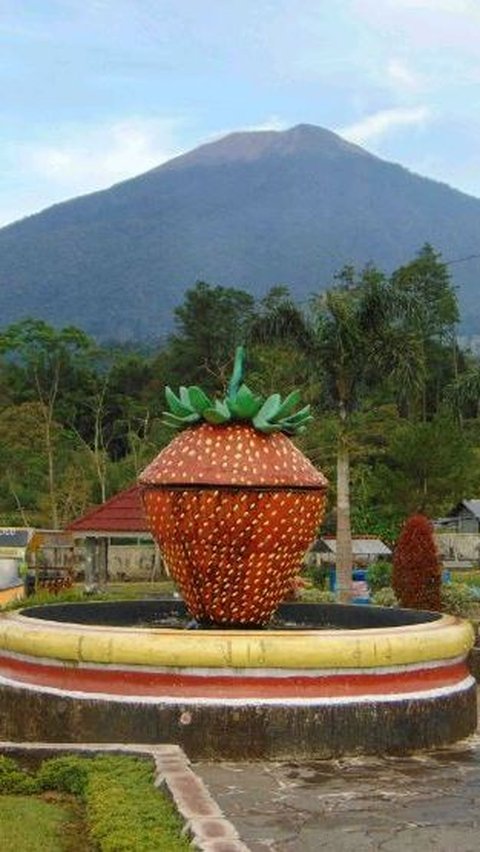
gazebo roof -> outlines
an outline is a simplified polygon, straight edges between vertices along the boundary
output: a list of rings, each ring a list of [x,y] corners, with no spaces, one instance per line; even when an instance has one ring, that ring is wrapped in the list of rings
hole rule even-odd
[[[136,484],[115,495],[100,506],[95,507],[79,518],[70,523],[65,529],[71,532],[97,535],[101,533],[110,534],[137,534],[149,532],[140,495],[142,489]]]
[[[465,499],[460,502],[450,514],[454,514],[458,512],[462,508],[460,507],[464,507],[478,520],[480,520],[480,499]]]
[[[372,536],[356,537],[352,537],[352,552],[354,557],[371,556],[387,556],[391,555],[391,550],[382,540],[377,537]],[[325,535],[318,539],[312,547],[313,552],[329,552],[336,555],[337,543],[336,536],[329,536]]]

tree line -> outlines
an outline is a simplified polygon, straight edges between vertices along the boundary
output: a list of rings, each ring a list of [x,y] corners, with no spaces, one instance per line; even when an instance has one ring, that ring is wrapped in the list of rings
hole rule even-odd
[[[479,456],[480,452],[480,362],[458,344],[459,307],[447,265],[429,244],[408,263],[388,275],[371,264],[360,271],[348,266],[339,272],[329,288],[298,305],[286,286],[274,287],[260,302],[243,290],[199,282],[188,291],[175,313],[175,332],[158,347],[100,345],[76,327],[57,329],[38,319],[25,319],[0,331],[0,524],[58,528],[133,482],[144,465],[171,439],[171,432],[162,422],[165,385],[200,384],[210,393],[224,393],[236,344],[247,344],[249,387],[262,393],[300,389],[316,418],[299,441],[301,448],[329,477],[331,484],[326,530],[380,535],[393,541],[404,518],[416,511],[435,517],[443,514],[462,497],[480,494]],[[347,534],[339,536],[347,549],[339,559],[351,563]]]

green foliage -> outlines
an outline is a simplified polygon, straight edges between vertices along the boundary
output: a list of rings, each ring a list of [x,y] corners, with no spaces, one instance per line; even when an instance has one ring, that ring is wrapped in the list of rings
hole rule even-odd
[[[44,852],[65,852],[66,848],[86,849],[86,845],[80,846],[83,840],[82,833],[83,825],[76,825],[76,815],[69,804],[36,799],[30,796],[14,795],[16,796],[4,795],[0,797],[0,814],[1,836],[0,845],[2,852],[33,852],[37,850]],[[75,830],[75,846],[66,845],[66,838],[71,836]]]
[[[380,560],[368,566],[367,573],[367,580],[368,586],[371,592],[374,593],[384,588],[391,586],[393,568],[392,563]]]
[[[83,331],[70,326],[60,330],[56,330],[43,321],[30,318],[10,326],[0,334],[0,351],[4,356],[13,384],[17,385],[16,403],[35,401],[37,405],[43,456],[46,470],[45,492],[49,495],[44,507],[51,527],[58,528],[60,519],[59,503],[57,491],[58,484],[60,447],[61,439],[66,436],[56,418],[75,408],[76,389],[81,385],[92,342]],[[24,507],[12,474],[8,471],[11,492],[21,513]],[[21,398],[26,390],[28,394],[27,398]],[[25,512],[22,522],[26,522]]]
[[[413,422],[402,420],[398,422],[382,460],[376,465],[370,485],[372,500],[379,505],[383,504],[383,511],[388,510],[396,521],[400,516],[421,511],[433,517],[446,511],[467,493],[471,493],[477,476],[474,451],[465,434],[458,424],[449,417],[439,415],[427,422]]]
[[[425,422],[431,414],[439,411],[439,386],[444,386],[455,378],[455,357],[445,358],[448,349],[454,354],[456,349],[450,345],[454,340],[454,328],[459,319],[457,296],[451,282],[447,265],[427,242],[412,261],[396,270],[391,277],[391,294],[396,322],[394,328],[394,345],[390,347],[389,357],[395,362],[399,353],[398,369],[393,372],[397,387],[397,398],[409,416],[418,416]]]
[[[41,790],[53,790],[80,796],[84,796],[86,792],[89,778],[89,763],[86,758],[80,759],[77,756],[67,755],[44,761],[40,767],[36,777],[37,784]]]
[[[306,588],[301,590],[300,595],[300,600],[304,602],[313,603],[335,603],[336,597],[334,592],[317,588]]]
[[[477,569],[454,571],[451,576],[452,584],[460,583],[465,584],[471,587],[475,587],[480,588],[480,571],[477,567]]]
[[[374,593],[371,598],[371,603],[376,606],[388,607],[390,608],[399,607],[399,602],[392,587],[384,587]]]
[[[442,261],[439,253],[435,252],[431,245],[426,243],[418,253],[415,259],[395,271],[392,276],[392,287],[398,310],[405,322],[425,339],[443,336],[448,329],[459,321],[458,303],[454,288],[451,283],[448,268]]]
[[[189,842],[181,837],[182,822],[167,797],[153,786],[153,767],[151,762],[126,756],[100,756],[94,757],[64,756],[48,760],[43,763],[35,776],[22,772],[11,759],[0,757],[0,793],[31,793],[48,790],[76,795],[84,799],[91,836],[101,852],[155,852],[160,849],[164,852],[186,852],[190,847]]]
[[[369,506],[354,506],[352,513],[352,528],[355,536],[374,536],[380,539],[391,548],[398,538],[401,525],[396,519],[404,510],[404,506],[393,506],[391,498],[389,494],[385,494],[383,501],[374,504],[372,498]],[[392,509],[396,517],[392,519],[391,515]]]
[[[302,571],[302,575],[310,579],[316,588],[323,590],[325,590],[329,574],[328,566],[321,564],[318,565],[312,565],[306,568]]]
[[[28,795],[36,793],[40,790],[40,785],[36,779],[26,772],[21,770],[13,759],[0,755],[0,795],[11,794]]]
[[[18,405],[9,405],[0,411],[0,501],[6,511],[15,512],[21,507],[20,523],[26,523],[34,517],[39,508],[39,495],[48,489],[47,475],[48,463],[43,434],[39,427],[42,417],[38,402],[25,403]],[[58,448],[59,431],[56,427],[53,431],[53,441]]]
[[[181,838],[182,823],[165,796],[153,786],[153,769],[148,763],[131,758],[97,757],[88,773],[87,804],[87,814],[93,839],[97,842],[102,852],[156,852],[160,849],[170,852],[178,852],[189,849],[190,845],[187,840]]]
[[[154,414],[159,406],[154,369],[149,359],[141,353],[127,352],[118,347],[114,350],[99,351],[81,330],[69,328],[57,331],[41,321],[29,320],[9,327],[0,336],[0,349],[4,356],[0,364],[0,378],[10,390],[0,401],[0,524],[47,526],[62,525],[82,513],[94,502],[100,502],[132,481],[143,466],[169,437],[159,426]],[[147,391],[150,387],[153,398],[149,400]]]
[[[29,318],[12,325],[0,333],[0,353],[4,355],[8,377],[14,389],[14,398],[17,403],[28,402],[34,400],[40,404],[50,416],[57,415],[62,419],[69,416],[72,420],[78,398],[78,388],[82,387],[84,393],[90,391],[92,376],[91,365],[95,350],[93,342],[82,330],[72,326],[57,330],[42,320]]]
[[[316,295],[313,302],[299,308],[286,287],[276,287],[257,304],[245,291],[200,283],[187,292],[177,311],[177,329],[173,337],[149,350],[139,345],[111,346],[101,350],[78,328],[57,329],[32,318],[0,331],[0,524],[51,527],[54,517],[61,526],[130,484],[153,456],[171,439],[171,430],[161,422],[162,390],[168,380],[184,388],[169,419],[189,417],[193,423],[205,415],[212,422],[254,419],[266,432],[280,428],[290,434],[308,421],[309,413],[287,410],[299,393],[316,416],[307,431],[296,435],[296,443],[330,479],[329,512],[326,521],[334,531],[337,488],[335,475],[337,451],[347,452],[350,461],[351,519],[354,534],[374,534],[393,545],[405,516],[420,510],[432,517],[441,515],[468,493],[473,496],[480,491],[479,358],[460,350],[453,334],[458,311],[447,268],[433,248],[427,246],[389,278],[371,266],[359,272],[350,267],[343,269],[329,292]],[[245,340],[249,348],[249,387],[244,386],[236,374],[234,392],[228,384],[232,347]],[[284,404],[276,394],[277,388],[287,391]]]
[[[470,586],[465,583],[455,582],[457,583],[446,584],[442,585],[441,592],[441,607],[443,611],[452,614],[467,618],[471,615],[471,609],[475,599]]]
[[[188,382],[201,383],[210,392],[214,391],[219,381],[225,380],[225,370],[230,366],[232,349],[245,340],[254,312],[254,298],[243,290],[220,286],[212,286],[205,282],[198,282],[194,287],[186,291],[182,304],[175,309],[176,333],[170,338],[167,350],[167,373],[171,380],[180,385]]]
[[[357,408],[372,380],[376,383],[389,366],[383,356],[382,342],[389,332],[390,306],[389,293],[385,277],[380,271],[372,267],[366,267],[358,277],[352,268],[346,266],[336,278],[336,286],[318,297],[312,305],[313,352],[323,369],[325,391],[343,418]]]

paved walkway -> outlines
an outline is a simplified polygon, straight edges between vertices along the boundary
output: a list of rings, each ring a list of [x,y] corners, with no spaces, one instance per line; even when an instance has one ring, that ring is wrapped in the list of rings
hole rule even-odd
[[[467,740],[445,749],[404,758],[356,757],[333,761],[242,763],[199,762],[191,764],[177,745],[161,745],[0,743],[0,751],[11,753],[30,751],[130,752],[152,755],[156,764],[157,784],[167,786],[181,814],[196,849],[211,852],[355,852],[429,852],[480,852],[480,732]]]
[[[195,763],[192,768],[204,781],[228,820],[232,821],[243,841],[252,852],[317,852],[324,849],[333,852],[365,852],[369,850],[400,852],[435,850],[439,852],[478,852],[480,848],[480,734],[447,749],[406,758],[346,758],[341,760],[294,763]]]

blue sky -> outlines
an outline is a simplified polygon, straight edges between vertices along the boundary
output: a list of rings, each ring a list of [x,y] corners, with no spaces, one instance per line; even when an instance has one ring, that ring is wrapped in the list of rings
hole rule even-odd
[[[4,224],[64,199],[105,187],[140,173],[192,147],[237,129],[283,129],[305,121],[329,128],[382,157],[480,197],[480,0],[0,0],[0,224]]]

